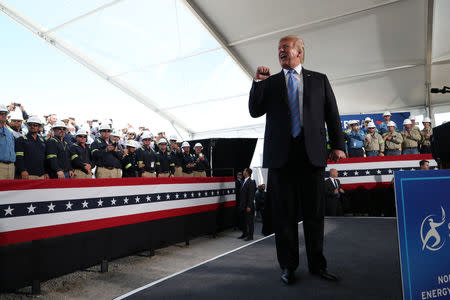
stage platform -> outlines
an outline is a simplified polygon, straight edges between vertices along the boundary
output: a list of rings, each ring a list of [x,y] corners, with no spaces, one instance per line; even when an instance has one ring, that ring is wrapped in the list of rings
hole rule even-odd
[[[325,255],[328,260],[329,270],[341,277],[339,282],[329,282],[309,274],[305,255],[302,226],[300,223],[300,266],[296,273],[298,280],[293,286],[285,286],[280,279],[280,270],[277,262],[273,235],[232,252],[145,286],[120,297],[117,299],[262,299],[402,299],[401,278],[398,253],[396,223],[395,218],[327,218],[325,224]]]

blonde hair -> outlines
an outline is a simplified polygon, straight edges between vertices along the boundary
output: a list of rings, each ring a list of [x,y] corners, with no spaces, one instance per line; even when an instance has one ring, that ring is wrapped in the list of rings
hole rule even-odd
[[[300,60],[303,65],[305,58],[304,42],[299,36],[295,35],[288,35],[283,37],[278,41],[280,42],[286,40],[294,40],[294,46],[295,46],[297,50],[302,52]]]

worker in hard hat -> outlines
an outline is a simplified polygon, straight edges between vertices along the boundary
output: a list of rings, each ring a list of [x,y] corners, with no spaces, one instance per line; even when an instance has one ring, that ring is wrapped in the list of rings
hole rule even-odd
[[[389,121],[387,125],[388,131],[381,136],[383,137],[385,144],[385,156],[397,155],[401,155],[401,151],[400,151],[403,140],[402,135],[399,133],[395,131],[396,125],[393,121]]]
[[[73,177],[73,171],[70,160],[70,156],[67,143],[64,139],[65,133],[67,129],[65,123],[61,121],[58,121],[52,125],[52,137],[46,141],[46,157],[48,169],[48,173],[50,177],[54,179],[71,178]]]
[[[31,116],[27,121],[28,133],[25,135],[16,139],[15,147],[16,155],[16,160],[15,164],[17,177],[20,179],[48,179],[49,177],[45,170],[46,144],[44,138],[38,135],[44,124],[37,116]]]
[[[431,127],[431,120],[429,117],[425,117],[422,122],[425,128],[420,131],[421,134],[420,153],[424,154],[427,153],[431,153],[431,142],[430,138],[433,133],[433,131]]]
[[[141,137],[142,146],[136,150],[136,154],[138,161],[138,165],[140,172],[140,177],[156,177],[155,165],[156,163],[156,154],[151,147],[152,138],[152,134],[148,131],[144,131]]]
[[[183,153],[181,147],[178,145],[177,140],[177,136],[173,135],[169,138],[171,153],[175,163],[175,170],[174,177],[183,177],[182,169],[183,159]]]
[[[421,135],[419,131],[414,129],[412,123],[410,119],[405,119],[403,123],[403,128],[404,126],[402,133],[403,140],[402,145],[402,153],[403,155],[414,154],[419,154],[418,148],[420,140],[421,140]]]
[[[74,179],[92,179],[92,170],[94,167],[91,156],[91,149],[89,145],[87,145],[88,132],[83,129],[79,129],[76,133],[76,142],[69,146],[69,150],[71,158],[71,162],[74,173]]]
[[[370,122],[367,126],[368,131],[366,135],[364,140],[364,144],[365,152],[367,157],[384,156],[383,151],[384,153],[384,141],[381,135],[376,132],[376,127],[374,123]]]
[[[91,152],[93,160],[96,166],[96,178],[122,178],[122,152],[118,149],[118,145],[114,143],[111,139],[110,135],[112,130],[108,124],[101,124],[99,128],[100,137],[97,137],[91,145]]]
[[[15,146],[14,136],[11,128],[7,124],[7,116],[9,111],[5,105],[0,104],[0,179],[14,179],[14,174],[15,170],[14,163],[16,161]]]
[[[364,157],[364,149],[363,151],[364,141],[365,137],[364,132],[361,131],[357,120],[352,125],[352,130],[348,135],[348,151],[349,157]]]
[[[383,115],[384,121],[381,123],[380,124],[378,128],[379,134],[383,136],[383,135],[389,131],[388,128],[388,124],[390,121],[391,117],[391,113],[389,111],[385,111]],[[397,132],[397,127],[395,124],[395,129]]]
[[[190,152],[190,144],[186,141],[182,142],[183,158],[182,169],[183,177],[193,177],[194,175],[193,173],[195,165],[195,154],[191,153]]]
[[[412,125],[412,129],[416,130],[416,131],[420,132],[420,128],[417,126],[417,122],[415,120],[415,116],[410,115],[409,119],[411,120]]]
[[[12,111],[9,116],[9,123],[10,127],[13,131],[14,138],[16,139],[24,135],[24,131],[23,133],[22,128],[23,121],[24,121],[22,112],[20,110],[16,109],[17,110]]]
[[[138,177],[139,175],[138,171],[139,173],[138,160],[136,154],[136,149],[139,148],[139,144],[137,141],[133,140],[129,139],[131,140],[128,140],[126,145],[127,149],[124,153],[125,154],[123,158],[122,159],[122,177]]]
[[[362,126],[361,127],[361,131],[365,133],[367,136],[368,132],[368,124],[373,121],[370,117],[366,117],[364,120],[364,122]]]
[[[173,158],[170,152],[168,151],[167,146],[168,144],[166,139],[161,137],[158,141],[158,146],[159,150],[156,154],[156,169],[157,177],[172,177],[175,171],[175,164],[173,160]]]
[[[203,147],[201,143],[197,143],[194,145],[195,157],[195,165],[193,173],[194,178],[195,177],[206,177],[206,170],[210,168],[208,158],[207,160],[206,156],[202,153]]]

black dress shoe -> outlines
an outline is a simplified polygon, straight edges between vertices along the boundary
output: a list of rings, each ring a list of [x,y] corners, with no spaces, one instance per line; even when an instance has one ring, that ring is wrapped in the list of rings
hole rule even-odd
[[[294,283],[295,281],[295,274],[293,270],[287,269],[283,269],[281,277],[281,279],[285,284],[289,285]]]
[[[253,237],[247,237],[243,240],[246,241],[252,241],[253,239]]]
[[[331,281],[335,281],[335,282],[339,280],[337,276],[328,272],[326,269],[320,269],[316,271],[310,271],[311,274],[321,277],[323,279]]]
[[[237,238],[239,239],[243,239],[247,237],[247,235],[241,235],[241,236]]]

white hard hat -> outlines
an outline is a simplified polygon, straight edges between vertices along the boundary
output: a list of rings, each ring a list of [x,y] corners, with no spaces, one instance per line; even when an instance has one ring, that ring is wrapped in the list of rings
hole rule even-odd
[[[136,145],[136,141],[132,140],[128,140],[126,144],[127,147],[131,147],[135,148],[139,147]]]
[[[0,104],[0,112],[5,112],[9,113],[9,111],[5,105],[4,104]]]
[[[388,127],[392,127],[390,126],[394,127],[396,126],[396,125],[394,121],[389,121],[387,125]]]
[[[53,124],[52,129],[57,128],[67,128],[67,127],[63,121],[57,121]]]
[[[136,130],[133,128],[129,128],[127,131],[127,133],[136,133]]]
[[[383,117],[386,116],[391,116],[391,113],[389,111],[385,111],[387,112],[384,112]]]
[[[76,133],[76,136],[83,135],[87,136],[88,134],[88,132],[87,131],[83,129],[79,129]]]
[[[199,147],[203,148],[202,144],[201,143],[197,143],[194,145],[194,149],[195,147]]]
[[[161,138],[158,142],[158,145],[162,143],[166,143],[167,145],[167,140],[165,138]]]
[[[178,140],[176,135],[171,135],[169,139],[170,140],[178,141],[176,140]]]
[[[410,115],[409,119],[411,120],[415,120],[415,116]]]
[[[13,120],[19,120],[23,121],[24,120],[23,117],[22,111],[18,109],[15,110],[10,113],[10,119]]]
[[[355,122],[355,120],[349,120],[348,123],[350,125],[354,124]]]
[[[111,132],[111,136],[120,137],[121,137],[120,131],[116,129]]]
[[[111,127],[107,124],[106,123],[102,123],[99,127],[99,131],[106,130],[112,131]]]
[[[104,119],[106,120],[102,120],[101,123],[104,124],[112,125],[112,121],[109,119]]]
[[[190,147],[190,144],[186,141],[185,140],[182,144],[182,148],[185,147]]]
[[[410,119],[406,119],[403,121],[403,125],[411,125],[412,123]]]
[[[27,123],[27,124],[32,123],[34,123],[38,124],[43,125],[43,123],[39,117],[35,116],[32,116],[28,118]]]
[[[369,117],[366,117],[364,121],[366,122],[369,121],[369,122],[373,120]]]
[[[141,136],[141,140],[147,139],[151,139],[152,138],[152,134],[148,131],[145,131]]]
[[[366,127],[371,128],[376,128],[376,126],[374,122],[369,122],[368,126]]]
[[[423,123],[427,123],[425,122],[431,123],[431,119],[429,117],[425,117],[422,122]]]

